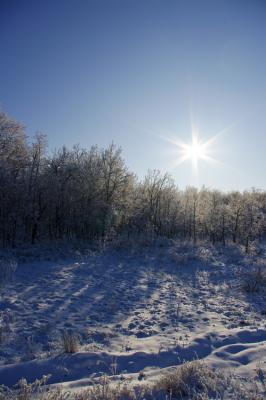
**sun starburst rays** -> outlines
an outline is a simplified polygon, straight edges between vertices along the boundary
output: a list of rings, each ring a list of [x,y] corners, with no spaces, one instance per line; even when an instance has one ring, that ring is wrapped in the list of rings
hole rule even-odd
[[[173,152],[178,156],[172,162],[172,167],[174,168],[183,163],[190,160],[194,171],[197,172],[198,168],[199,161],[204,161],[212,164],[216,163],[221,164],[218,160],[214,158],[213,154],[214,152],[214,145],[217,137],[221,135],[224,131],[220,131],[215,135],[211,136],[208,140],[204,141],[200,139],[197,131],[194,128],[192,131],[192,136],[190,141],[186,142],[180,139],[175,136],[167,137],[161,137],[173,145]]]
[[[203,142],[199,140],[198,135],[194,134],[193,133],[191,143],[185,143],[181,141],[177,144],[179,148],[180,157],[179,160],[179,164],[184,162],[187,160],[191,160],[192,164],[194,168],[197,168],[198,162],[200,160],[211,161],[211,157],[208,153],[209,149],[208,146],[208,142]]]

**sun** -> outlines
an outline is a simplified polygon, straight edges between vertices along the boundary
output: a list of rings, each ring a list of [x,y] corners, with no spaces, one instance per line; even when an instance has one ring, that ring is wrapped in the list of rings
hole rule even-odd
[[[192,123],[191,139],[186,142],[177,137],[175,133],[171,132],[171,136],[160,135],[160,137],[170,143],[173,147],[171,153],[175,155],[175,158],[171,161],[171,165],[172,169],[176,168],[177,166],[186,162],[190,161],[195,174],[198,175],[199,165],[199,161],[203,161],[213,165],[214,164],[223,164],[213,156],[217,153],[217,144],[216,142],[221,135],[228,131],[228,130],[232,125],[226,128],[211,136],[206,140],[201,139],[198,131]]]
[[[204,143],[200,141],[198,137],[194,135],[193,134],[191,143],[187,144],[188,143],[180,143],[179,145],[181,156],[181,162],[185,161],[189,159],[191,160],[193,165],[197,167],[198,160],[202,159],[206,159],[205,160],[209,158],[208,153],[208,142]]]

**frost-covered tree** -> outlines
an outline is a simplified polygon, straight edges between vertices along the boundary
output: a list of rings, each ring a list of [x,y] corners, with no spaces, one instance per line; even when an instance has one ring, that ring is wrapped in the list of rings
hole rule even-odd
[[[5,113],[0,113],[0,241],[2,247],[17,246],[23,243],[33,243],[37,241],[82,239],[87,241],[112,239],[113,236],[124,234],[131,236],[142,234],[150,237],[159,236],[173,237],[192,241],[207,240],[214,244],[218,242],[225,244],[230,241],[244,245],[248,253],[252,241],[262,238],[266,229],[266,192],[254,190],[242,193],[238,192],[225,193],[205,188],[200,189],[189,187],[180,192],[172,177],[157,170],[149,171],[143,180],[139,181],[128,169],[122,157],[121,149],[113,144],[103,150],[94,145],[89,149],[83,149],[76,145],[71,150],[63,146],[52,153],[48,153],[46,137],[38,133],[31,141],[27,140],[24,126],[8,117]]]

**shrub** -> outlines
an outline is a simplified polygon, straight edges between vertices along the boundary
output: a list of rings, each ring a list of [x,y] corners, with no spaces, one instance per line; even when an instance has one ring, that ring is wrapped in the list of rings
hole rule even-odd
[[[34,399],[43,400],[67,400],[67,397],[63,394],[59,388],[54,389],[50,390],[49,387],[45,386],[51,375],[47,375],[42,377],[41,379],[37,379],[32,383],[28,383],[26,379],[23,378],[22,377],[12,390],[8,388],[0,385],[0,400],[30,400]]]
[[[242,286],[243,290],[249,293],[253,293],[258,292],[264,287],[266,287],[266,271],[260,266],[255,266],[257,267],[253,267],[250,271],[243,273],[242,280]]]
[[[62,334],[62,338],[63,346],[65,353],[75,353],[78,351],[79,343],[78,336],[70,332],[64,331]]]
[[[158,388],[166,392],[172,398],[182,399],[187,398],[195,400],[198,399],[208,399],[209,393],[218,394],[223,391],[223,383],[224,377],[222,377],[217,373],[205,365],[202,361],[195,360],[190,362],[187,362],[176,368],[174,372],[164,375],[158,383]]]

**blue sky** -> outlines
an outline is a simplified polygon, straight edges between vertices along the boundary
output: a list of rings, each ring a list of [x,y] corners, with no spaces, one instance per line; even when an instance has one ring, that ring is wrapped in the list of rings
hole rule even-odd
[[[171,172],[180,188],[194,183],[224,190],[257,188],[266,189],[266,2],[262,0],[104,0],[34,0],[0,0],[0,39],[1,51],[0,74],[0,108],[25,124],[30,135],[37,131],[47,133],[50,150],[65,143],[68,147],[79,142],[83,148],[95,144],[104,147],[113,141],[122,147],[124,157],[129,168],[142,178],[148,168]],[[174,165],[179,156],[175,146],[162,138],[172,136],[186,142],[190,141],[192,120],[202,140],[206,140],[217,133],[223,131],[214,142],[211,155],[221,162],[213,164],[200,159],[197,183],[193,174],[190,161]]]

